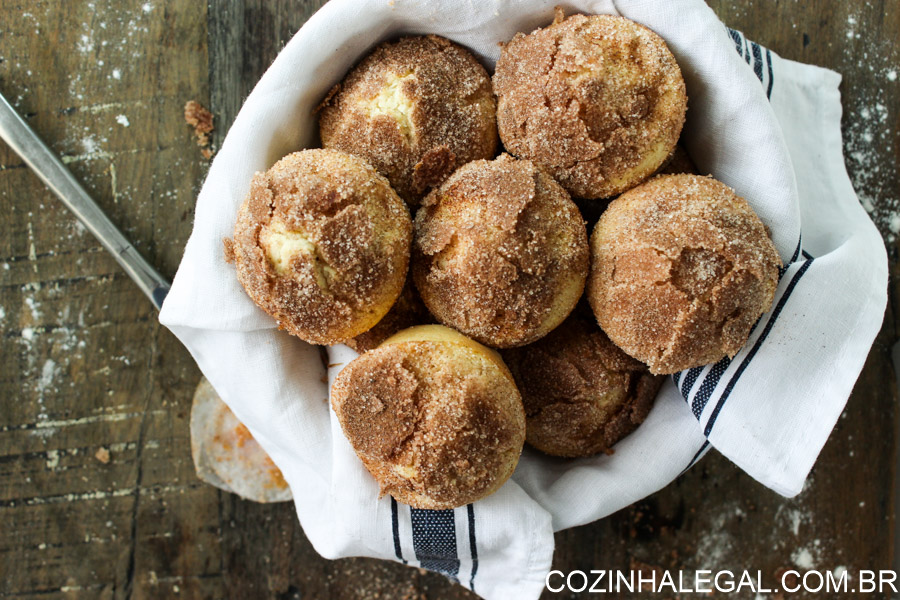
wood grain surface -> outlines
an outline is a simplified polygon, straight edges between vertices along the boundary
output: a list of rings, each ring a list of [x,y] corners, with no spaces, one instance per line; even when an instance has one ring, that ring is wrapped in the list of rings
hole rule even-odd
[[[198,482],[191,463],[188,424],[191,395],[201,376],[185,349],[157,322],[154,310],[100,246],[5,145],[0,143],[0,327],[3,337],[0,365],[0,596],[15,598],[475,598],[473,594],[437,575],[373,559],[323,560],[305,538],[290,504],[257,505]],[[820,569],[890,569],[894,554],[894,488],[897,447],[897,388],[889,351],[897,339],[897,231],[900,227],[900,94],[899,3],[895,1],[710,1],[722,20],[785,57],[832,68],[843,74],[844,142],[850,176],[885,237],[891,259],[891,300],[883,327],[848,405],[800,496],[789,501],[762,487],[714,452],[664,490],[597,523],[558,533],[554,567],[564,571],[614,568],[759,569],[772,583],[781,569],[811,564]],[[181,114],[184,103],[192,98],[211,108],[217,122],[213,143],[218,146],[247,94],[286,41],[323,2],[316,0],[228,0],[68,1],[0,0],[0,90],[67,164],[143,255],[165,275],[172,278],[191,228],[194,200],[207,167]]]

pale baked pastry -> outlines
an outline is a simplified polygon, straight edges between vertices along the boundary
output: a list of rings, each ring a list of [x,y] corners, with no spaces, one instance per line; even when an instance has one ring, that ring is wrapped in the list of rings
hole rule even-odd
[[[409,211],[384,178],[361,158],[337,151],[317,149],[293,153],[280,160],[266,172],[254,175],[247,198],[238,213],[233,240],[226,240],[226,257],[235,263],[238,279],[254,302],[277,320],[279,327],[313,344],[332,344],[344,341],[370,329],[387,313],[405,285],[412,228]]]
[[[481,64],[464,48],[438,36],[429,35],[405,38],[380,45],[346,76],[344,80],[330,92],[320,106],[320,133],[323,146],[357,154],[365,158],[381,173],[385,175],[402,198],[414,207],[429,188],[440,183],[458,167],[472,160],[494,157],[497,148],[496,107],[489,76]]]
[[[505,149],[518,157],[530,159],[547,170],[575,197],[606,198],[619,194],[651,176],[671,155],[683,126],[687,104],[685,85],[678,65],[662,38],[646,27],[622,17],[606,15],[577,15],[564,19],[560,9],[552,25],[526,35],[518,32],[503,48],[492,80],[498,100],[498,127]]]
[[[653,374],[667,374],[710,363],[735,354],[744,345],[755,321],[772,306],[781,260],[763,225],[748,203],[727,186],[709,177],[683,174],[659,176],[615,199],[600,219],[591,236],[592,262],[587,294],[599,324],[613,342],[630,355],[648,365]]]
[[[207,379],[203,378],[195,391],[190,416],[191,452],[197,475],[201,480],[250,500],[258,502],[280,502],[290,500],[293,496],[281,472],[244,425],[240,422],[218,395]]]
[[[519,160],[505,154],[493,161],[475,161],[464,166],[424,199],[415,219],[415,236],[411,272],[424,303],[438,320],[489,346],[504,348],[527,344],[545,335],[565,319],[577,303],[584,289],[589,257],[586,229],[580,213],[563,188],[531,162]]]
[[[581,457],[607,451],[618,441],[633,431],[649,414],[663,378],[649,374],[645,365],[627,355],[614,345],[597,325],[587,307],[584,314],[577,310],[561,325],[541,340],[527,346],[503,351],[503,357],[512,372],[522,396],[526,414],[526,442],[549,455],[565,457]]]
[[[446,509],[471,503],[496,491],[515,470],[525,439],[525,418],[521,398],[510,373],[497,353],[442,325],[425,325],[404,330],[386,341],[378,348],[360,355],[338,374],[331,391],[331,402],[345,435],[367,469],[379,483],[382,494],[390,494],[397,500],[417,508]]]

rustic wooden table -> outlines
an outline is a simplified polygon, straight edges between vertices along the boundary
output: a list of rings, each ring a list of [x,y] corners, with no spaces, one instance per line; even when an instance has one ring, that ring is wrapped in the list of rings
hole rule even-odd
[[[201,375],[183,347],[158,323],[153,309],[113,261],[9,149],[0,142],[0,326],[4,335],[0,368],[0,596],[36,598],[219,597],[248,598],[473,598],[472,594],[437,575],[374,559],[323,560],[304,537],[290,504],[257,505],[198,482],[190,457],[188,419],[192,392]],[[244,98],[283,44],[322,3],[318,0],[224,0],[70,1],[0,0],[0,89],[63,159],[146,258],[167,276],[173,277],[191,227],[194,199],[208,166],[181,115],[185,101],[194,99],[212,108],[217,124],[213,142],[218,145]],[[558,534],[554,566],[563,570],[599,568],[675,568],[758,569],[772,579],[783,567],[890,568],[893,559],[897,392],[889,350],[897,338],[897,303],[892,301],[867,366],[802,495],[788,501],[759,485],[715,453],[662,491],[602,521]],[[900,228],[900,81],[900,5],[896,0],[779,2],[710,0],[722,19],[785,57],[830,67],[844,74],[844,142],[850,176],[885,237],[891,257],[893,299],[897,291],[897,233]]]

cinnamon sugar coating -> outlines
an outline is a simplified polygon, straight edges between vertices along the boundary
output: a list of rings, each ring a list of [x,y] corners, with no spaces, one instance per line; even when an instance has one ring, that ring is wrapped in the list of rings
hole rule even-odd
[[[709,177],[684,174],[659,176],[615,199],[600,219],[591,236],[592,263],[587,295],[599,324],[613,342],[630,355],[648,365],[653,374],[668,374],[713,362],[735,354],[745,344],[754,321],[772,306],[781,261],[761,221],[744,199],[738,197],[732,189]]]
[[[492,158],[497,149],[496,106],[488,74],[480,63],[464,48],[438,36],[428,35],[405,38],[379,46],[348,74],[346,78],[328,94],[320,107],[320,131],[323,147],[343,150],[362,156],[387,178],[400,196],[413,207],[430,188],[439,184],[458,167],[472,160]]]
[[[545,335],[565,319],[577,303],[584,289],[589,257],[585,225],[577,208],[563,188],[531,162],[515,159],[505,154],[493,161],[475,161],[460,168],[439,188],[428,194],[416,215],[411,272],[423,301],[438,320],[489,346],[504,348],[527,344]]]
[[[509,478],[516,466],[525,438],[525,419],[520,396],[508,372],[498,357],[488,355],[491,351],[468,340],[461,343],[452,340],[461,335],[448,330],[450,337],[444,340],[432,339],[388,342],[354,360],[339,373],[332,388],[331,402],[345,435],[368,470],[379,483],[382,492],[416,508],[443,509],[465,505],[493,493]]]
[[[575,15],[565,19],[559,10],[554,24],[526,35],[519,32],[503,49],[492,80],[498,100],[497,118],[500,136],[507,151],[519,157],[530,159],[550,172],[574,197],[606,198],[619,194],[647,179],[666,161],[677,143],[684,121],[688,99],[679,67],[664,41],[650,29],[622,17],[606,15]]]
[[[565,457],[589,456],[609,449],[643,422],[652,407],[663,378],[649,374],[645,365],[628,356],[614,345],[596,324],[588,308],[585,315],[577,310],[558,328],[536,343],[502,352],[504,359],[513,374],[522,396],[526,414],[527,432],[526,442],[547,454]]]
[[[254,302],[277,320],[279,327],[313,344],[333,344],[347,340],[373,327],[388,311],[403,288],[407,270],[412,229],[408,210],[386,180],[362,159],[339,151],[318,149],[297,152],[282,158],[265,173],[255,174],[247,197],[238,213],[233,241],[226,241],[226,254],[234,261],[239,281]]]

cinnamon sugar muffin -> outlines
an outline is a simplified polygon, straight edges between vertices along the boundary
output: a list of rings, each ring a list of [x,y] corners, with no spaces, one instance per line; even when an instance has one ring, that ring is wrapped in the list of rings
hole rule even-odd
[[[547,454],[565,457],[589,456],[609,449],[643,422],[652,407],[663,378],[649,374],[645,365],[628,356],[613,344],[595,323],[588,307],[584,312],[577,310],[560,326],[538,342],[519,348],[503,351],[503,357],[512,372],[522,396],[526,414],[526,442]]]
[[[612,341],[631,356],[647,364],[653,374],[667,374],[710,363],[735,354],[744,345],[755,321],[772,306],[781,262],[763,224],[744,199],[738,197],[732,189],[709,177],[684,174],[659,176],[615,199],[597,223],[591,238],[592,265],[587,294],[599,324]]]
[[[545,335],[565,319],[577,303],[584,289],[589,257],[586,231],[582,217],[564,189],[531,162],[517,160],[505,154],[493,161],[475,161],[464,166],[424,199],[415,219],[415,236],[411,272],[423,301],[438,320],[487,345],[502,348],[527,344]]]
[[[408,329],[387,340],[378,348],[361,355],[339,373],[332,388],[331,401],[344,433],[367,469],[379,483],[382,494],[389,493],[397,500],[417,508],[444,509],[465,505],[493,493],[509,478],[516,466],[525,440],[525,418],[520,395],[502,359],[493,351],[445,327],[436,324]]]
[[[254,302],[277,320],[279,327],[310,343],[333,344],[347,340],[373,327],[388,311],[404,287],[411,239],[411,220],[406,207],[384,178],[362,159],[342,152],[322,149],[297,152],[282,158],[265,173],[255,174],[247,197],[238,213],[233,240],[226,240],[226,257],[234,261],[239,281]]]
[[[413,207],[430,187],[439,184],[458,167],[472,160],[493,158],[497,148],[496,106],[487,72],[468,51],[444,38],[429,35],[403,38],[397,41],[380,45],[346,76],[342,83],[331,90],[320,107],[320,134],[324,147],[339,149],[362,156],[387,177],[398,194]]]
[[[683,126],[687,104],[685,87],[679,67],[664,41],[650,29],[622,17],[606,15],[577,15],[566,18],[559,9],[552,25],[526,35],[519,32],[502,50],[492,82],[498,99],[498,123],[500,136],[507,151],[519,157],[530,159],[550,172],[574,197],[605,198],[621,193],[651,176],[671,155]]]

